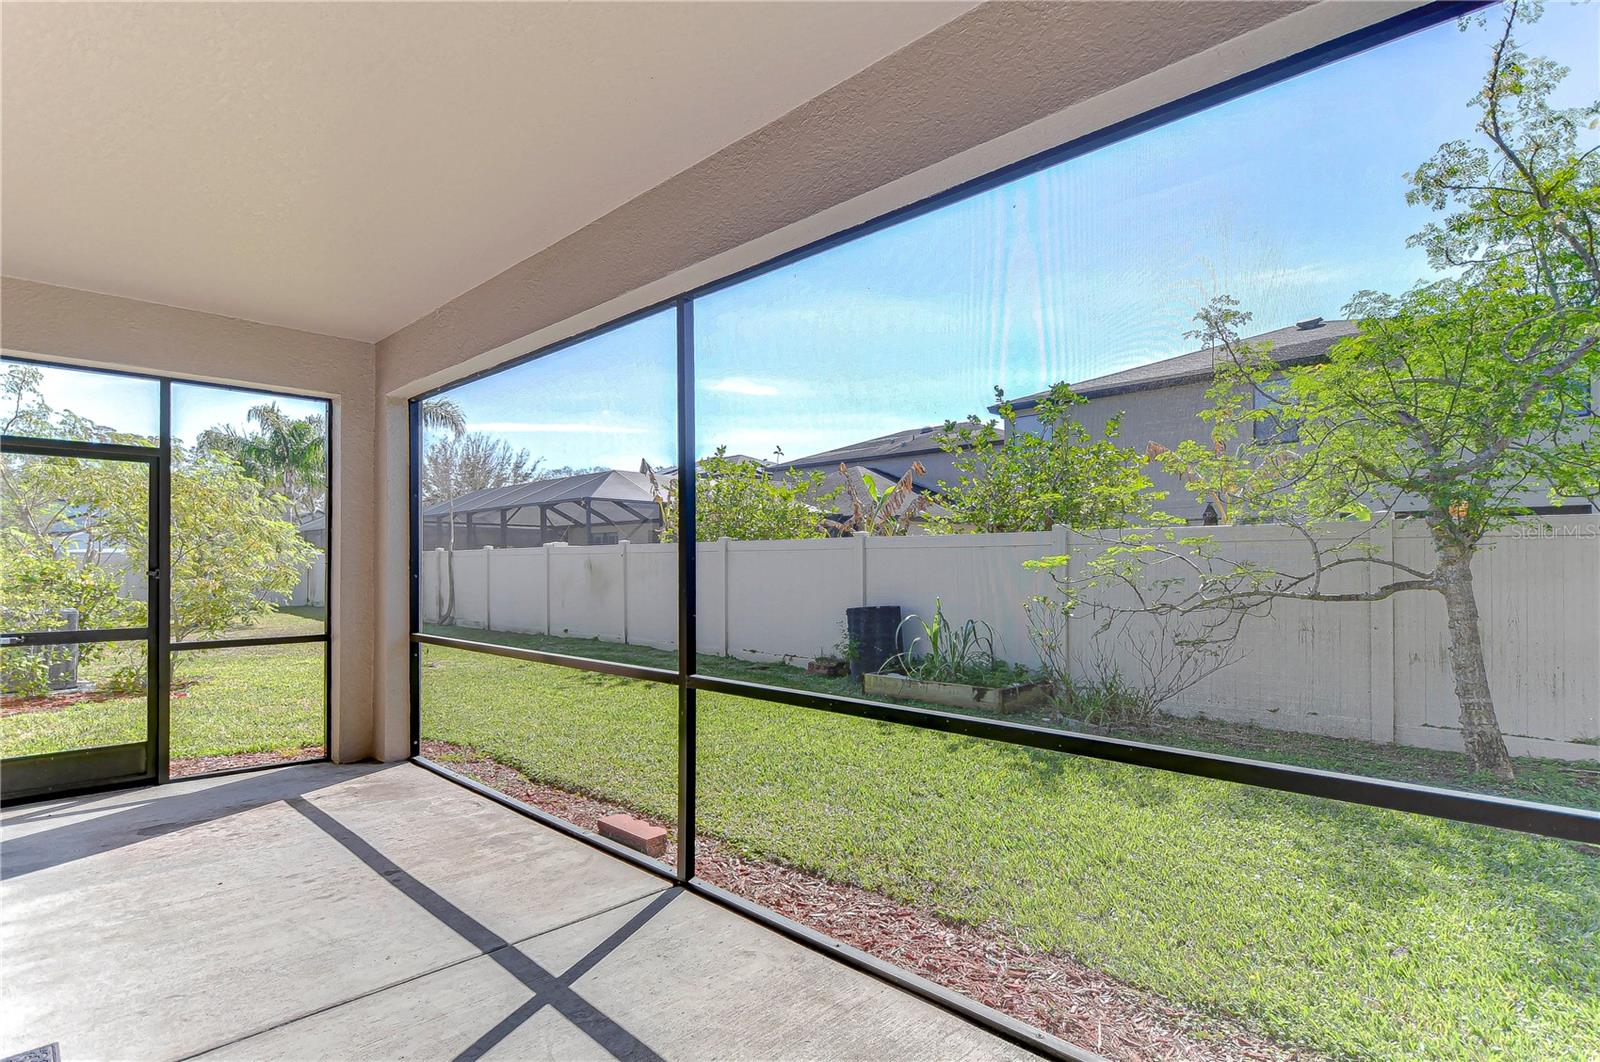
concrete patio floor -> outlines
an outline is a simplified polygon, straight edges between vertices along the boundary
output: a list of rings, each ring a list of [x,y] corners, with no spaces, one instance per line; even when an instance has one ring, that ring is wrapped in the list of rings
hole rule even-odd
[[[978,1059],[1027,1057],[1018,1049],[932,1005],[822,956],[735,914],[410,765],[344,766],[316,764],[7,809],[0,818],[1,1057],[58,1042],[62,1059],[459,1059],[480,1058]]]

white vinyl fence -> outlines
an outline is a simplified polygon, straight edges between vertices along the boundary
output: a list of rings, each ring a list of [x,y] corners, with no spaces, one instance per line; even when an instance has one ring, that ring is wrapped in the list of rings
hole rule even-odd
[[[293,607],[305,606],[316,607],[324,607],[327,603],[327,589],[326,584],[327,568],[324,555],[320,551],[303,572],[295,589],[279,603]]]
[[[297,607],[302,606],[323,607],[327,604],[326,581],[327,570],[324,555],[319,551],[311,563],[303,569],[296,587],[288,595],[276,594],[265,595],[274,605]],[[147,597],[147,579],[142,565],[132,570],[128,568],[125,556],[119,553],[101,555],[98,563],[100,567],[121,572],[121,593],[126,599],[142,601]]]
[[[1047,575],[1023,569],[1024,560],[1069,553],[1079,565],[1095,553],[1094,538],[1059,530],[1041,533],[703,543],[698,548],[698,636],[701,652],[751,659],[804,662],[838,643],[847,606],[900,605],[906,614],[930,615],[938,597],[949,620],[981,619],[993,627],[997,654],[1018,662],[1037,663],[1022,604],[1053,586]],[[1176,697],[1164,710],[1282,729],[1446,749],[1460,749],[1442,600],[1432,592],[1411,591],[1374,603],[1277,603],[1267,618],[1246,620],[1239,660]],[[1600,760],[1600,517],[1560,515],[1503,531],[1479,554],[1474,571],[1492,689],[1512,753]],[[676,644],[676,545],[614,544],[458,551],[453,556],[456,625],[597,639],[670,648]],[[1225,557],[1251,557],[1290,572],[1306,568],[1306,544],[1281,526],[1192,528],[1182,533],[1212,535]],[[1375,554],[1420,568],[1432,567],[1432,547],[1420,522],[1382,522],[1367,531]],[[1074,617],[1066,636],[1075,668],[1087,670],[1099,655],[1134,671],[1128,646],[1093,636],[1099,622]],[[420,604],[424,623],[437,623],[445,608],[451,563],[442,549],[423,554]],[[1382,568],[1353,564],[1344,578],[1356,588],[1377,585]]]

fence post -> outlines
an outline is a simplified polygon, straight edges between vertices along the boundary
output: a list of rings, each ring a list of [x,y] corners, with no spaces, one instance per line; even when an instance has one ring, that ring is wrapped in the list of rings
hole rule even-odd
[[[629,540],[619,537],[618,545],[621,559],[621,622],[622,644],[629,644],[628,610],[629,598],[628,582],[629,578],[629,556],[628,552]]]
[[[1083,537],[1068,526],[1062,524],[1056,544],[1061,545],[1061,552],[1058,557],[1067,557],[1067,585],[1072,585],[1072,577],[1083,569],[1083,558],[1077,556],[1083,549]],[[1066,662],[1067,672],[1072,672],[1072,609],[1067,609],[1067,614],[1061,622],[1061,658]]]
[[[728,536],[721,536],[717,541],[720,552],[720,563],[722,575],[721,614],[721,655],[727,657],[731,655],[730,614],[732,596],[731,589],[730,540]]]
[[[1395,599],[1392,595],[1381,601],[1369,603],[1369,653],[1368,702],[1370,718],[1370,739],[1376,743],[1393,744],[1398,740],[1395,698]],[[1377,560],[1391,561],[1395,559],[1395,523],[1392,517],[1377,521],[1371,532]],[[1387,580],[1394,572],[1385,566],[1369,563],[1366,567],[1366,589],[1370,592]]]
[[[868,541],[870,537],[869,533],[857,531],[852,533],[851,540],[855,545],[858,559],[860,595],[859,604],[866,607],[869,603],[868,588],[868,564],[867,555]]]
[[[435,597],[434,622],[442,624],[444,617],[443,604],[446,599],[446,581],[450,575],[444,560],[446,551],[444,547],[436,547],[434,552],[435,568]]]
[[[484,585],[485,599],[484,630],[493,630],[491,596],[493,584],[492,571],[492,560],[494,547],[490,545],[483,546],[484,553],[485,581]]]
[[[1050,529],[1052,556],[1068,556],[1069,560],[1066,574],[1070,584],[1074,564],[1080,563],[1076,555],[1077,544],[1073,532],[1068,525],[1057,523]],[[1061,630],[1062,644],[1062,659],[1068,661],[1070,671],[1071,649],[1071,621],[1069,612],[1062,620]]]
[[[553,634],[551,623],[551,555],[552,543],[542,542],[540,548],[543,556],[544,572],[543,603],[544,633],[548,636]]]

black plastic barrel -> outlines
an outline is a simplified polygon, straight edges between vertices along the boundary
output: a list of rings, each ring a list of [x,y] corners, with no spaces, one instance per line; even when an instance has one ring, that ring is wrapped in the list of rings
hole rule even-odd
[[[847,634],[857,650],[850,662],[851,676],[859,680],[863,674],[876,672],[899,651],[896,642],[897,632],[902,618],[900,606],[863,606],[846,609]]]

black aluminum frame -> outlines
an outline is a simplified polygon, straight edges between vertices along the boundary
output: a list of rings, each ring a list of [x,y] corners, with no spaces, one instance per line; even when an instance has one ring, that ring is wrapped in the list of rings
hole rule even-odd
[[[169,653],[164,662],[167,671],[166,680],[170,683],[170,652],[178,652],[317,643],[323,643],[323,755],[289,762],[302,763],[330,762],[332,758],[332,694],[335,554],[334,533],[336,486],[334,459],[335,444],[332,401],[318,396],[302,395],[261,388],[190,380],[173,380],[157,377],[163,384],[164,432],[170,434],[170,399],[164,396],[174,382],[187,386],[322,403],[326,438],[324,459],[325,499],[324,513],[323,576],[325,604],[321,632],[308,635],[283,635],[264,638],[231,638],[173,642],[168,639]],[[250,767],[222,769],[183,777],[198,778],[268,769],[286,764],[269,763]],[[165,767],[168,761],[164,754],[162,782],[166,782]],[[170,596],[162,595],[165,605],[170,612]],[[163,702],[170,706],[170,696]],[[164,740],[171,735],[164,732]]]
[[[162,486],[169,481],[170,453],[164,432],[159,446],[149,446],[0,435],[0,452],[69,460],[110,461],[145,465],[147,498],[146,619],[144,626],[66,631],[6,632],[5,647],[88,644],[144,641],[150,681],[146,693],[146,727],[144,740],[108,746],[82,747],[5,759],[9,771],[40,778],[14,795],[0,791],[0,803],[8,804],[72,794],[85,788],[121,787],[159,780],[164,770],[162,741],[167,700],[157,661],[165,659],[161,649],[165,619],[163,610],[168,500]],[[125,769],[136,747],[142,767],[136,771]],[[83,765],[76,773],[72,765]]]
[[[145,773],[29,792],[2,799],[6,806],[170,781],[170,722],[172,654],[176,652],[289,644],[323,643],[323,755],[293,763],[328,762],[332,752],[332,651],[334,554],[333,523],[335,488],[332,405],[329,399],[261,388],[220,384],[36,358],[6,353],[5,362],[155,382],[159,388],[158,445],[150,446],[11,436],[0,437],[0,449],[11,452],[56,456],[142,461],[150,464],[148,598],[147,627],[73,632],[39,632],[12,634],[9,646],[85,643],[146,638],[150,677],[146,741],[149,752]],[[176,384],[323,403],[327,435],[324,575],[325,611],[321,631],[315,634],[173,642],[170,637],[172,386]],[[269,769],[285,764],[274,763],[185,775],[186,780]],[[32,757],[18,757],[4,762],[37,761],[93,750],[69,750]]]
[[[1245,74],[789,252],[498,365],[418,394],[410,404],[411,500],[411,738],[413,761],[475,792],[615,856],[982,1025],[1011,1042],[1054,1057],[1080,1059],[1097,1057],[701,881],[694,874],[696,721],[697,693],[706,691],[1282,791],[1600,845],[1600,812],[1142,743],[856,698],[838,697],[702,674],[696,669],[696,590],[695,535],[694,303],[695,299],[1128,137],[1406,35],[1490,6],[1491,0],[1432,3]],[[418,528],[421,451],[420,404],[427,399],[671,309],[677,317],[677,392],[680,527],[677,670],[653,668],[426,634],[420,625]],[[435,645],[679,687],[678,862],[673,869],[506,796],[420,755],[421,713],[420,659],[423,645]]]

